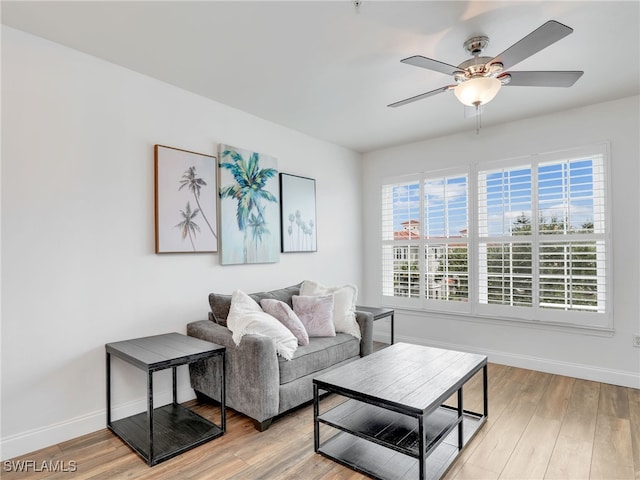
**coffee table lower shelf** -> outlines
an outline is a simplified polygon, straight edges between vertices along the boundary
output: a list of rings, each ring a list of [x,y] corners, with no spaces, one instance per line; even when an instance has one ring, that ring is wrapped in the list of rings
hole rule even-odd
[[[220,427],[180,404],[170,404],[153,409],[153,433],[152,446],[153,452],[151,464],[154,465],[220,436],[224,433]],[[132,416],[113,421],[109,428],[121,438],[148,462],[150,457],[148,442],[148,417],[146,411]]]
[[[321,444],[318,453],[345,466],[376,479],[383,479],[414,480],[419,478],[419,458],[395,450],[342,429],[332,437]],[[439,479],[459,455],[457,428],[453,429],[442,441],[429,452],[425,459],[425,471],[428,479]],[[482,425],[485,419],[473,414],[464,414],[463,425],[464,445],[468,442]]]

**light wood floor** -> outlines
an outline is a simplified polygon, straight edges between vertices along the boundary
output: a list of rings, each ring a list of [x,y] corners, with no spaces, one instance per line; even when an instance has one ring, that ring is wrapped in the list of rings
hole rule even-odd
[[[640,390],[614,386],[494,364],[489,364],[489,419],[445,475],[446,480],[483,479],[615,479],[640,480]],[[268,431],[259,434],[246,417],[229,410],[227,432],[224,436],[154,467],[150,468],[119,439],[105,429],[23,456],[18,460],[33,460],[37,465],[76,462],[77,472],[40,473],[34,472],[10,473],[2,465],[1,479],[147,479],[225,479],[242,480],[265,479],[354,480],[367,478],[313,452],[313,409],[309,404],[276,420]],[[478,374],[464,389],[465,408],[481,411],[481,378]],[[218,421],[218,408],[192,401],[191,405],[202,415]],[[328,396],[323,401],[323,406],[340,401],[340,397]]]

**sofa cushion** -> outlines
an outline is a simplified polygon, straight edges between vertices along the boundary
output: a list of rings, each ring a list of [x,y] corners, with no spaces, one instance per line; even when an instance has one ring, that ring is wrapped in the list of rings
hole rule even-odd
[[[210,293],[209,298],[209,302],[211,310],[209,318],[221,325],[226,327],[232,296],[224,294]],[[292,306],[291,296],[299,294],[301,283],[296,285],[291,286],[269,292],[264,292],[249,294],[258,304],[264,298],[271,298],[280,300]]]
[[[318,372],[350,358],[359,356],[360,349],[359,341],[352,336],[344,333],[340,333],[333,337],[315,337],[309,339],[309,344],[305,346],[299,346],[290,362],[278,357],[279,365],[280,384],[285,384],[303,376]]]

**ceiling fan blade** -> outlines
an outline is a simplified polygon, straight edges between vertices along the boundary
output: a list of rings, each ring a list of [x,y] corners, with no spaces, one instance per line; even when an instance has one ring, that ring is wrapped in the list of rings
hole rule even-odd
[[[450,86],[445,86],[422,94],[399,101],[388,105],[388,107],[397,107],[423,99],[449,90],[455,88],[455,85],[448,85]]]
[[[552,87],[570,87],[583,75],[584,71],[511,71],[497,77],[500,79],[506,76],[510,76],[510,81],[504,86],[529,86]]]
[[[435,71],[449,75],[452,75],[456,72],[461,71],[458,67],[451,65],[419,55],[415,55],[401,60],[401,63],[403,63],[427,69]]]
[[[529,34],[500,54],[492,59],[488,64],[499,63],[503,64],[503,70],[507,70],[522,61],[572,33],[573,29],[554,20],[550,20]]]

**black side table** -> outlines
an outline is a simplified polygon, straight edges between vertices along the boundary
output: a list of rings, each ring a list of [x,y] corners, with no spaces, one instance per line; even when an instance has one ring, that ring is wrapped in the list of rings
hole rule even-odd
[[[374,321],[387,317],[390,317],[391,321],[391,337],[390,335],[391,344],[394,344],[394,313],[395,313],[393,309],[373,307],[361,306],[356,306],[356,311],[362,311],[372,313]]]
[[[213,343],[176,333],[165,334],[106,344],[106,383],[107,405],[107,427],[122,439],[151,466],[166,460],[224,434],[226,427],[225,394],[225,347]],[[221,398],[221,418],[219,426],[177,403],[177,366],[212,358],[217,357],[222,361]],[[115,421],[111,421],[111,354],[147,372],[147,411]],[[173,403],[153,409],[153,372],[171,367],[173,371]]]

